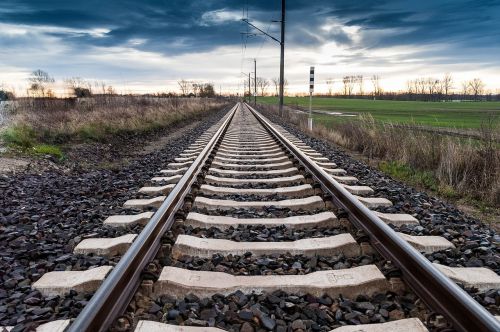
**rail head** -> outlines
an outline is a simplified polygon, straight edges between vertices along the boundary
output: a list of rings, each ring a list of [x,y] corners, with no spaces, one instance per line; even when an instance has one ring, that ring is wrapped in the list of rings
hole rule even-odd
[[[387,259],[392,261],[401,271],[406,282],[425,303],[436,312],[446,317],[456,330],[465,332],[470,331],[500,331],[500,322],[455,283],[438,270],[431,262],[399,236],[396,232],[381,220],[378,216],[365,206],[283,135],[262,115],[249,105],[245,103],[245,105],[265,128],[278,140],[321,185],[326,192],[330,194],[337,205],[348,211],[350,220],[359,228],[365,231],[369,237],[372,245]]]
[[[146,264],[152,261],[160,246],[161,237],[170,229],[174,221],[175,213],[182,207],[185,198],[209,156],[226,131],[236,111],[241,104],[237,103],[228,113],[227,117],[206,146],[194,161],[169,194],[124,255],[103,282],[82,311],[68,328],[66,332],[87,332],[106,331],[111,325],[125,310],[139,285],[141,274]]]

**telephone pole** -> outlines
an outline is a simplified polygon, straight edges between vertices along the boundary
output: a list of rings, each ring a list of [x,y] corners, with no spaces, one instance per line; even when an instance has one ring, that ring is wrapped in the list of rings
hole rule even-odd
[[[249,103],[251,100],[251,72],[249,72],[248,75],[248,80],[249,96]]]
[[[281,36],[280,45],[281,49],[280,58],[280,77],[279,100],[279,116],[283,116],[284,89],[284,57],[285,35],[285,11],[286,7],[285,4],[285,0],[281,0]]]
[[[257,83],[256,66],[256,60],[254,57],[254,106],[256,106],[257,90]]]

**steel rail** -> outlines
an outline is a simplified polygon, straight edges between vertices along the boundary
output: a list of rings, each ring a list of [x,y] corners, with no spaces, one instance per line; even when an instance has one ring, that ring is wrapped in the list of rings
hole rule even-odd
[[[184,200],[209,156],[213,151],[216,144],[220,142],[230,123],[239,104],[236,104],[229,112],[227,118],[172,190],[127,251],[110,273],[75,320],[66,331],[71,332],[87,332],[106,331],[112,324],[125,310],[140,284],[141,274],[146,265],[153,260],[160,247],[162,236],[170,229],[174,222],[175,213],[182,207]]]
[[[284,136],[273,127],[267,119],[245,102],[245,105],[265,128],[278,140],[321,185],[326,192],[330,194],[335,203],[349,213],[349,219],[369,236],[372,245],[387,259],[391,261],[401,270],[403,277],[407,284],[431,309],[447,318],[456,330],[464,332],[500,331],[500,322],[482,306],[478,303],[454,282],[444,275],[426,258],[404,240],[375,214],[365,206]]]

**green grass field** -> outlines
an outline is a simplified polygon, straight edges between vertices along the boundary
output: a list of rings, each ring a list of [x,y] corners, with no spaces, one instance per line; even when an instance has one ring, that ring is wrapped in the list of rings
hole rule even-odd
[[[364,113],[370,113],[376,121],[391,123],[399,123],[437,127],[460,128],[478,128],[493,115],[498,123],[500,116],[500,102],[428,102],[367,100],[361,99],[347,99],[318,97],[313,99],[313,110],[322,111],[339,112],[358,115]],[[328,126],[329,122],[348,121],[359,117],[343,117],[325,114],[314,114],[314,118]],[[309,104],[309,97],[285,97],[285,104],[291,106],[296,105],[307,108]],[[277,104],[277,97],[259,97],[258,102],[265,104]]]

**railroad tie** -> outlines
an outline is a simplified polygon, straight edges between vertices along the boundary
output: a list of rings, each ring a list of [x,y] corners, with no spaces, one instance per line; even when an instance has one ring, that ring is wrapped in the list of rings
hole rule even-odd
[[[417,318],[408,318],[384,323],[356,325],[354,326],[343,326],[332,330],[329,332],[428,332],[428,330],[422,322]],[[181,326],[152,321],[140,320],[137,325],[134,332],[215,332],[223,332],[225,330],[214,327],[201,326]]]
[[[237,291],[241,291],[246,294],[255,293],[259,294],[264,292],[269,293],[279,290],[294,294],[309,294],[319,297],[326,294],[332,298],[337,297],[341,294],[349,298],[354,298],[359,295],[369,296],[377,292],[384,291],[390,288],[384,276],[375,265],[365,265],[348,269],[321,271],[314,272],[304,275],[235,276],[220,272],[194,271],[170,266],[164,267],[158,279],[154,285],[154,296],[168,295],[177,298],[183,298],[188,292],[201,298],[210,297],[216,294],[228,295]]]
[[[180,175],[175,175],[167,177],[153,177],[151,180],[151,181],[156,182],[161,182],[169,184],[172,183],[176,183],[181,179],[182,175],[178,174]]]
[[[256,256],[265,255],[281,255],[289,253],[293,255],[316,256],[328,256],[343,255],[347,257],[353,257],[361,254],[360,247],[351,234],[346,233],[333,236],[318,238],[310,238],[293,241],[283,242],[237,242],[229,240],[219,239],[204,239],[187,235],[179,235],[172,249],[172,256],[177,259],[183,255],[210,258],[213,254],[230,255],[236,255],[241,256],[248,252]]]
[[[159,196],[154,198],[146,199],[131,199],[126,201],[123,206],[127,208],[134,208],[143,209],[152,207],[155,208],[159,208],[163,202],[165,200],[166,196]]]
[[[240,208],[250,208],[260,210],[271,207],[280,208],[287,208],[293,211],[307,209],[312,210],[325,208],[325,204],[321,197],[317,196],[312,196],[304,198],[293,199],[289,199],[278,201],[238,201],[218,199],[214,199],[197,196],[194,202],[194,206],[198,208],[204,208],[210,210],[228,210]]]
[[[476,288],[480,291],[483,291],[491,289],[500,289],[500,276],[493,271],[487,268],[481,267],[452,267],[441,265],[442,264],[433,263],[439,270],[449,278],[458,283],[460,283],[467,287],[472,287]]]
[[[226,185],[237,185],[252,184],[263,183],[279,185],[287,185],[305,181],[304,175],[296,175],[285,177],[269,178],[261,179],[263,178],[247,179],[242,179],[209,175],[205,176],[205,182],[209,184]]]
[[[74,249],[73,252],[76,254],[93,254],[99,256],[110,257],[118,255],[123,255],[130,246],[134,240],[137,236],[137,234],[126,234],[121,236],[113,238],[90,238],[82,240]]]
[[[207,228],[215,227],[223,230],[233,227],[259,225],[270,227],[284,226],[291,229],[305,229],[319,227],[339,227],[340,223],[336,216],[331,211],[310,215],[302,215],[283,218],[238,218],[222,216],[216,216],[206,215],[194,212],[189,213],[184,222],[185,225],[190,225],[194,227]]]
[[[154,213],[149,211],[138,214],[134,215],[116,215],[110,216],[104,221],[104,225],[115,227],[125,227],[129,226],[131,227],[137,225],[145,225],[150,219]]]
[[[246,195],[263,196],[278,195],[285,195],[289,197],[299,197],[309,195],[314,195],[315,191],[310,184],[297,185],[297,186],[282,187],[270,189],[254,189],[223,187],[219,187],[205,184],[200,187],[200,193],[208,195],[233,195],[237,194]]]
[[[83,271],[54,271],[46,273],[37,281],[32,284],[32,288],[38,290],[43,296],[62,296],[69,293],[71,291],[76,291],[80,293],[91,293],[97,290],[97,289],[105,278],[108,273],[112,270],[113,266],[102,266]]]
[[[168,185],[160,186],[153,186],[143,187],[139,189],[139,192],[148,195],[158,195],[162,194],[164,195],[168,195],[175,186],[175,184],[166,184]]]

